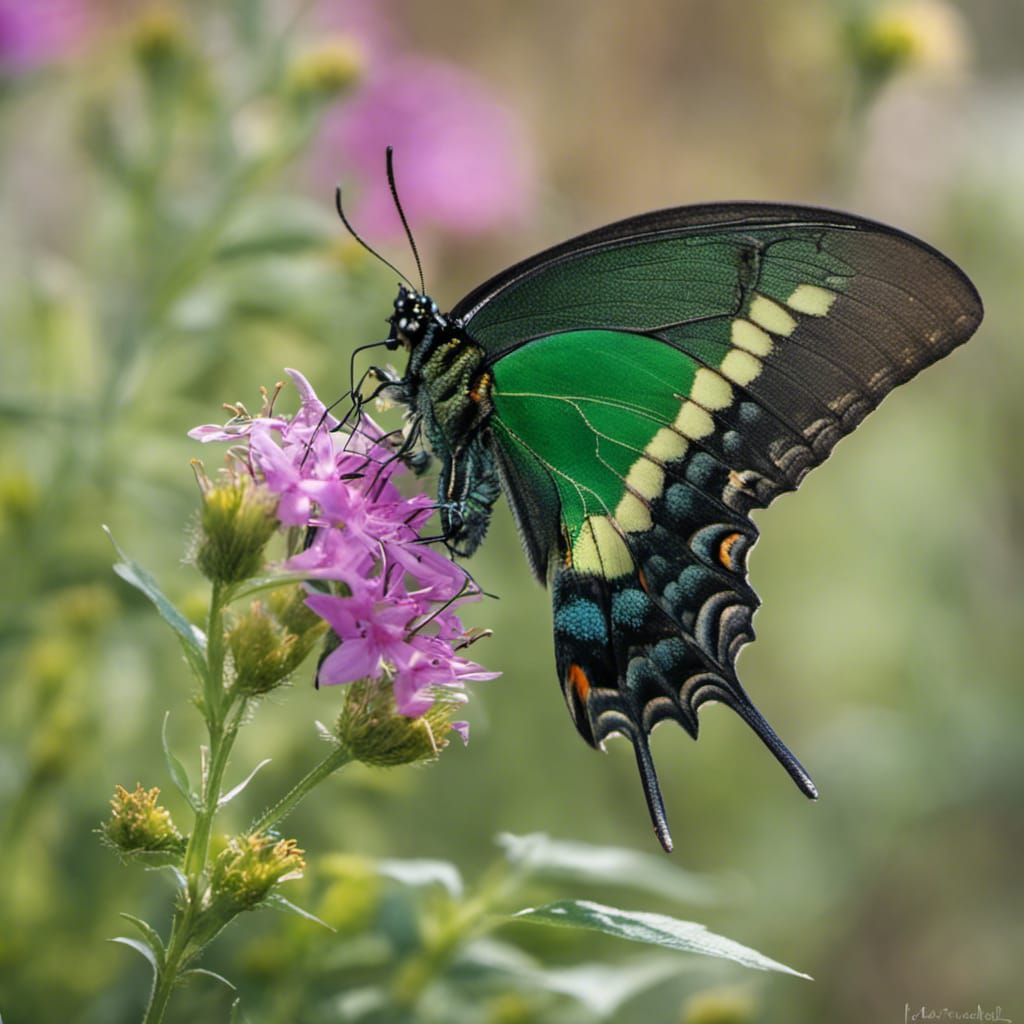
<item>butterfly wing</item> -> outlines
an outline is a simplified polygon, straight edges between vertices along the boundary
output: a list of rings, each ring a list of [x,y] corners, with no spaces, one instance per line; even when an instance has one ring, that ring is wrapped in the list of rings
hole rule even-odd
[[[752,705],[736,677],[735,656],[753,636],[751,619],[758,600],[747,582],[745,557],[758,534],[748,514],[798,483],[890,390],[970,337],[982,317],[980,299],[960,270],[930,247],[891,229],[830,211],[740,204],[668,211],[609,226],[513,267],[470,295],[451,313],[489,353],[493,378],[492,443],[532,566],[552,587],[557,665],[567,702],[581,735],[595,745],[617,731],[633,741],[653,818],[662,843],[670,843],[646,736],[659,720],[673,717],[695,737],[699,704],[714,699],[732,706],[759,734],[806,793],[815,795],[809,777]]]

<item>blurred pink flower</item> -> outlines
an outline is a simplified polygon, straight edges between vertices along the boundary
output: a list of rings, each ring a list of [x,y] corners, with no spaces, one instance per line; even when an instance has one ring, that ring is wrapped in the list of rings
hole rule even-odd
[[[431,225],[449,233],[467,235],[487,232],[521,219],[530,205],[532,188],[529,152],[519,120],[475,75],[445,62],[422,57],[394,56],[381,58],[358,93],[327,116],[315,149],[315,170],[332,183],[357,178],[359,185],[355,214],[360,232],[375,238],[400,236],[402,230],[392,202],[384,172],[386,146],[393,145],[400,198],[415,229]]]
[[[94,19],[88,0],[0,0],[0,74],[22,73],[68,55],[79,45]]]

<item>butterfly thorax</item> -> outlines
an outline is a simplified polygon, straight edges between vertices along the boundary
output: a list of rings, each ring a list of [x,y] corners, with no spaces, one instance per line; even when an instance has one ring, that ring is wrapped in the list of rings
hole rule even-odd
[[[391,340],[410,351],[406,370],[396,389],[396,396],[406,407],[414,428],[419,430],[427,447],[442,462],[439,484],[439,509],[443,534],[450,548],[459,555],[470,555],[483,540],[490,518],[491,509],[500,492],[497,471],[484,435],[491,412],[490,392],[492,382],[483,348],[464,331],[457,322],[439,312],[437,304],[427,296],[401,287],[391,319]]]

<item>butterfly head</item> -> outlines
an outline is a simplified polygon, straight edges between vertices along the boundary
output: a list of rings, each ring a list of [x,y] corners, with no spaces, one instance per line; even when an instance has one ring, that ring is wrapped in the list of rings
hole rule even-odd
[[[388,342],[388,348],[396,349],[401,346],[411,349],[415,348],[433,327],[444,322],[437,305],[429,296],[415,291],[403,285],[399,285],[399,291],[394,303],[394,311],[389,320],[391,327]]]

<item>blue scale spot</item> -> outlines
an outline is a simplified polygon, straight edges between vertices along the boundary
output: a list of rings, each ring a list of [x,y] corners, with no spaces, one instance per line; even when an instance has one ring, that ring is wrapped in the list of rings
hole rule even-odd
[[[713,578],[711,574],[701,566],[692,565],[687,567],[679,574],[678,581],[681,590],[689,599],[694,600],[699,596],[709,580]]]
[[[688,479],[698,486],[705,487],[710,485],[717,473],[718,465],[714,459],[705,452],[697,452],[692,455],[687,466],[686,474]]]
[[[608,638],[605,618],[597,603],[584,599],[577,599],[558,609],[555,615],[555,630],[579,640],[607,643]]]
[[[662,640],[656,645],[650,653],[651,659],[663,674],[668,675],[686,660],[686,645],[682,639],[673,637]]]
[[[692,488],[680,483],[675,483],[669,487],[665,493],[664,498],[669,513],[674,517],[684,519],[693,515],[695,508],[695,496]]]
[[[756,422],[762,413],[759,408],[755,403],[749,402],[742,402],[739,407],[738,413],[740,422],[745,426],[749,426]]]
[[[638,629],[643,625],[650,607],[650,602],[644,593],[637,589],[628,589],[616,594],[612,601],[612,618],[615,625],[624,628]]]
[[[737,455],[743,450],[743,441],[741,435],[735,431],[727,431],[723,437],[723,449],[727,455]]]

